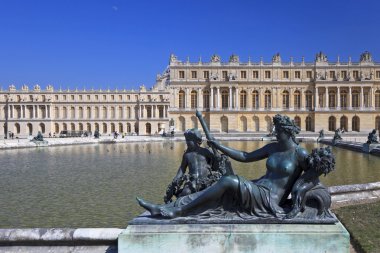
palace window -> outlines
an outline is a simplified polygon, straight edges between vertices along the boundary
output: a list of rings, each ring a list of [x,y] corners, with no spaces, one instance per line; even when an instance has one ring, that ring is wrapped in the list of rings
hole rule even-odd
[[[284,79],[288,79],[289,77],[289,71],[283,71],[283,77]]]
[[[90,95],[87,95],[87,100],[90,101]]]
[[[265,71],[265,77],[266,79],[270,79],[271,77],[271,72],[269,71]]]
[[[223,90],[222,93],[222,107],[223,109],[227,109],[229,105],[229,92],[227,90]]]
[[[197,93],[194,89],[192,92],[191,90],[191,108],[197,108],[197,101],[198,103],[197,98]]]
[[[353,91],[352,94],[352,107],[355,108],[359,107],[359,92],[357,91]]]
[[[115,99],[114,95],[111,95],[111,100],[114,101]]]
[[[184,79],[185,77],[185,72],[183,71],[179,71],[179,77],[180,79]]]
[[[191,75],[193,79],[197,78],[197,72],[195,71],[191,71]]]
[[[329,125],[328,130],[331,131],[335,131],[336,129],[336,118],[334,116],[330,116],[328,120],[328,127]]]
[[[354,79],[358,79],[359,75],[359,71],[353,71],[353,77]]]
[[[295,71],[295,77],[296,79],[300,79],[301,77],[301,72],[299,71]]]
[[[254,109],[258,109],[259,107],[259,95],[258,90],[257,92],[256,90],[252,92],[252,105]]]
[[[312,92],[308,90],[307,92],[306,90],[306,107],[307,109],[311,109],[312,107]]]
[[[296,109],[300,109],[301,105],[301,95],[300,91],[296,90],[294,93],[294,108]]]
[[[82,95],[79,95],[79,99],[81,102],[83,98]]]
[[[241,77],[242,79],[246,79],[247,77],[247,72],[245,71],[241,71]]]
[[[335,71],[330,71],[329,74],[330,79],[335,79]]]
[[[222,77],[223,79],[227,79],[227,71],[222,71]]]
[[[265,90],[264,97],[264,105],[265,109],[271,109],[271,93],[268,89],[266,92]]]
[[[257,71],[253,71],[253,79],[258,79],[259,77],[259,72]]]
[[[55,95],[55,99],[57,102],[58,98],[58,95]]]
[[[64,96],[63,94],[63,100],[66,100],[67,99],[65,94]],[[33,101],[32,96],[29,96],[31,97],[31,101],[32,99]]]
[[[376,78],[379,79],[380,79],[380,71],[376,71]]]
[[[103,99],[105,102],[106,98],[106,95],[103,95]]]
[[[341,77],[344,79],[348,78],[347,77],[347,71],[341,71]]]
[[[180,92],[179,90],[179,108],[185,108],[185,93],[182,89]]]
[[[282,104],[283,109],[289,109],[289,92],[285,90],[286,91],[283,91],[282,95],[283,99]]]
[[[203,74],[204,79],[209,79],[209,71],[204,71]]]
[[[306,74],[307,78],[312,78],[312,71],[307,71]]]
[[[377,109],[380,108],[380,90],[377,90],[375,93],[375,106]]]
[[[312,118],[309,116],[307,116],[306,119],[306,131],[312,131]]]
[[[71,99],[73,102],[74,98],[74,95],[71,95]]]
[[[127,95],[127,100],[130,101],[130,95]]]
[[[348,105],[347,100],[348,102],[347,97],[347,92],[348,91],[344,90],[340,92],[340,105],[342,109],[347,108]]]
[[[247,101],[246,90],[245,92],[244,90],[240,92],[240,108],[244,108],[245,109],[247,105]]]
[[[119,95],[119,101],[122,101],[122,95]]]
[[[364,102],[363,100],[364,104],[363,106],[365,107],[369,107],[369,94],[368,93],[364,93],[363,96]]]
[[[205,90],[203,93],[203,106],[205,109],[209,109],[210,107],[210,94],[208,90]]]
[[[335,91],[329,91],[329,108],[335,108],[336,106],[336,96]]]

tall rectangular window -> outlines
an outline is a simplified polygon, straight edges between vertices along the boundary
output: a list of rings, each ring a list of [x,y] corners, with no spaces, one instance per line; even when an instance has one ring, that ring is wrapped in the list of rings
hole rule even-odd
[[[259,77],[259,72],[257,71],[253,71],[253,79],[258,79]]]
[[[329,74],[330,79],[335,79],[335,71],[330,71]]]
[[[227,71],[222,71],[222,78],[225,79],[227,78]]]
[[[341,71],[341,77],[344,79],[348,78],[347,77],[347,71]]]
[[[179,71],[179,77],[180,79],[184,79],[185,78],[185,74],[184,71]]]
[[[380,79],[380,71],[376,71],[376,78],[379,79]]]
[[[242,79],[246,79],[247,77],[246,73],[247,75],[246,71],[241,71],[241,77]]]
[[[353,77],[354,79],[358,79],[359,75],[359,71],[353,71]]]
[[[204,71],[203,74],[204,75],[204,79],[209,79],[209,71]]]
[[[296,79],[300,79],[301,78],[301,74],[300,71],[295,71],[295,77]]]
[[[284,79],[288,79],[289,77],[289,71],[283,71],[283,77]]]
[[[270,79],[271,77],[271,72],[269,71],[265,71],[265,77],[266,79]]]
[[[191,71],[191,75],[193,79],[197,78],[197,72],[195,71]]]
[[[307,78],[312,78],[312,71],[307,71],[306,74]]]

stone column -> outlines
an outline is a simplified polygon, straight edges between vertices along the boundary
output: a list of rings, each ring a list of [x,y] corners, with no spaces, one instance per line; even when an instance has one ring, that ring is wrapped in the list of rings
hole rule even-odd
[[[217,109],[220,110],[220,87],[217,87]]]
[[[348,104],[349,110],[352,110],[352,88],[350,85],[349,90],[349,99]]]
[[[37,117],[37,108],[36,104],[33,108],[33,116],[34,114],[33,118],[36,119]]]
[[[294,105],[294,88],[290,88],[290,92],[289,97],[290,95],[289,100],[289,108],[290,110],[294,110],[295,106]]]
[[[305,110],[305,93],[304,88],[301,88],[300,92],[301,94],[300,93],[301,99],[300,97],[301,101],[300,100],[301,105],[300,106],[301,110]]]
[[[371,108],[374,109],[375,109],[375,101],[374,90],[372,86],[370,91],[371,97]]]
[[[189,97],[189,88],[186,88],[185,91],[185,108],[189,108],[188,101],[189,103],[188,95]]]
[[[314,105],[315,109],[319,108],[319,94],[318,87],[315,87],[315,93],[314,98],[315,102],[314,100]]]
[[[240,95],[240,90],[239,88],[235,88],[235,94],[236,92],[235,96],[236,94],[235,99],[235,109],[238,110],[240,109],[239,99]]]
[[[251,87],[250,89],[245,90],[247,91],[247,110],[252,110],[253,106],[253,102],[252,98],[253,96],[252,91]]]
[[[263,98],[263,89],[261,88],[259,88],[258,93],[258,106],[259,108],[257,109],[262,110],[264,108],[264,104],[265,98]],[[252,97],[252,94],[251,95]],[[252,105],[253,107],[253,104]]]
[[[214,107],[214,93],[213,92],[214,88],[212,87],[210,87],[210,109],[213,109]]]
[[[325,90],[325,100],[326,98],[325,103],[325,109],[328,109],[329,107],[329,101],[328,92],[328,88],[326,85]]]
[[[360,105],[362,111],[364,107],[364,90],[362,85],[361,87],[361,92]]]
[[[337,90],[337,109],[339,110],[341,106],[340,101],[340,88],[338,85]]]
[[[232,107],[232,100],[233,102],[232,97],[233,97],[232,90],[232,86],[229,86],[229,106],[228,107],[231,111]]]
[[[277,105],[275,103],[276,100],[277,102],[275,89],[273,86],[271,89],[271,110],[273,110],[273,108],[277,108]]]
[[[202,88],[198,88],[198,102],[197,100],[198,104],[198,108],[201,109],[203,108],[203,99]]]

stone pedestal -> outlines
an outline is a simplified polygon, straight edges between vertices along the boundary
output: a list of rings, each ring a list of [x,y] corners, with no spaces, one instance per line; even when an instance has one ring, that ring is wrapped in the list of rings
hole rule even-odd
[[[210,252],[214,253],[223,252],[232,252],[275,253],[349,253],[349,234],[340,222],[333,224],[188,224],[166,225],[129,225],[125,231],[119,235],[118,242],[118,253],[132,252],[137,253],[141,252],[145,253],[152,252],[189,252],[193,253],[204,252]]]
[[[372,144],[364,143],[362,149],[363,152],[365,153],[369,153],[375,148],[379,147],[380,145],[380,144]]]

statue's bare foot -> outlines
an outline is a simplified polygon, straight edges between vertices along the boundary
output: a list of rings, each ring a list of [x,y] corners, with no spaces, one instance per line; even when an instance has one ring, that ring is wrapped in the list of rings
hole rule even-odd
[[[182,213],[180,209],[181,208],[175,207],[166,206],[162,206],[158,209],[160,210],[160,214],[165,217],[170,218],[174,218],[179,217],[183,214]]]
[[[161,214],[160,210],[159,205],[156,205],[143,200],[143,199],[136,197],[136,199],[140,206],[142,207],[151,213],[152,216],[159,215]]]

